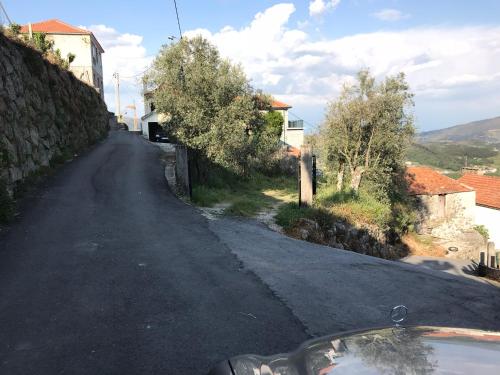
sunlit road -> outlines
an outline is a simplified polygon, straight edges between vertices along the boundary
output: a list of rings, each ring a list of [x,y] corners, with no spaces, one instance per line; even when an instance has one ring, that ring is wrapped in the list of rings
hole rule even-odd
[[[0,232],[0,374],[203,374],[216,362],[232,355],[250,352],[268,354],[291,350],[308,337],[304,328],[291,312],[253,273],[248,271],[209,228],[207,221],[196,209],[177,200],[166,187],[157,149],[139,137],[123,132],[111,132],[108,139],[67,165],[32,197],[25,200],[20,217],[11,227]]]

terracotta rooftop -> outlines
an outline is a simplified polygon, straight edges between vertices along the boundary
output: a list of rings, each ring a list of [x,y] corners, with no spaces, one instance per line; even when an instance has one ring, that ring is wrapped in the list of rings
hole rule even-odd
[[[409,186],[409,193],[415,195],[430,195],[454,193],[474,191],[474,189],[468,187],[455,180],[444,175],[429,167],[409,167],[407,170],[407,174],[406,178]]]
[[[91,32],[87,30],[72,26],[66,23],[56,19],[49,20],[43,21],[36,23],[32,23],[32,32],[54,33],[77,34],[91,34]],[[20,28],[22,33],[28,33],[29,29],[28,25],[24,25]]]
[[[500,210],[500,177],[479,175],[473,174],[466,174],[458,179],[461,183],[476,190],[476,204],[493,208]]]
[[[271,105],[273,109],[287,109],[292,108],[291,106],[287,104],[277,100],[272,100]]]
[[[76,27],[66,23],[57,19],[51,19],[49,20],[43,21],[31,24],[33,32],[37,32],[49,34],[64,34],[87,35],[91,35],[94,39],[101,51],[104,52],[104,51],[95,37],[92,32],[88,30]],[[24,24],[21,28],[21,33],[29,33],[29,26]]]

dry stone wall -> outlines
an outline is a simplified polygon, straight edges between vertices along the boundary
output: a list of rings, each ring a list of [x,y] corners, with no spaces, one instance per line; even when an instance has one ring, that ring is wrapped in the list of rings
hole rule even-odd
[[[5,36],[0,31],[0,180],[11,193],[16,185],[53,162],[79,152],[106,136],[108,129],[109,114],[105,104],[97,92],[91,87],[80,81],[71,73],[45,60],[39,52]]]

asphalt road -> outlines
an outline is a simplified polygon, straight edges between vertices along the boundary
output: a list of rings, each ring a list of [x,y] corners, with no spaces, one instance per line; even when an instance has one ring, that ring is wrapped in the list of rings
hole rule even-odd
[[[309,337],[330,334],[340,331],[390,325],[388,314],[392,306],[402,303],[409,307],[408,324],[455,326],[500,330],[500,288],[468,275],[446,273],[452,266],[443,259],[408,264],[384,260],[287,238],[254,221],[210,216],[176,199],[167,188],[159,158],[159,150],[139,137],[123,132],[112,132],[107,140],[65,166],[33,197],[25,200],[20,217],[12,227],[0,233],[0,374],[204,374],[217,361],[241,353],[271,354],[292,350]]]
[[[318,336],[341,331],[392,325],[388,315],[392,307],[403,303],[410,310],[405,324],[461,327],[500,330],[500,288],[480,278],[448,273],[454,263],[442,258],[409,264],[381,259],[292,239],[271,231],[261,224],[253,221],[220,218],[210,221],[210,228],[243,263],[246,269],[250,269],[273,290],[276,295],[287,304],[294,314],[304,325],[310,335]]]
[[[204,374],[216,362],[233,355],[250,352],[268,354],[291,350],[308,337],[302,324],[259,278],[242,267],[241,263],[208,227],[207,221],[196,209],[177,200],[167,188],[157,149],[139,137],[123,132],[111,132],[109,138],[89,152],[69,163],[32,198],[26,200],[19,219],[11,228],[0,232],[0,374]]]

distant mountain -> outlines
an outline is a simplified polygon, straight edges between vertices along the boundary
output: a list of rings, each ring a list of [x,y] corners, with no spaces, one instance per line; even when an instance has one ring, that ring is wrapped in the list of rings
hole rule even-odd
[[[496,143],[500,142],[500,117],[495,117],[495,118],[471,122],[465,124],[453,126],[448,128],[425,132],[420,133],[417,140],[424,143],[433,142],[451,142],[472,141],[476,141],[490,143]]]

